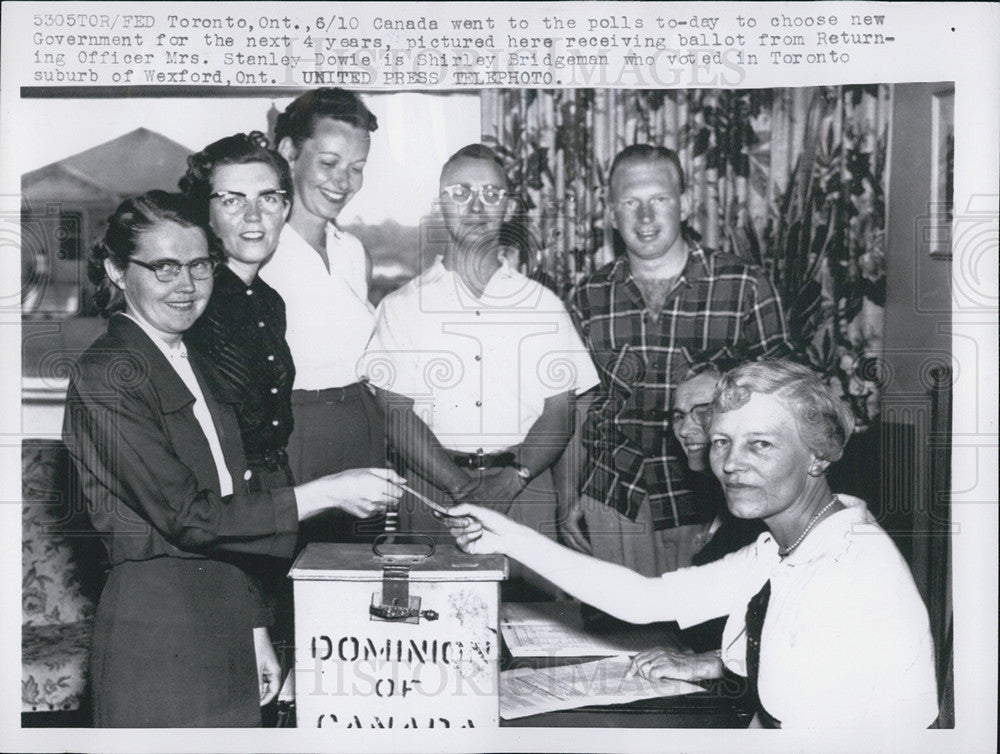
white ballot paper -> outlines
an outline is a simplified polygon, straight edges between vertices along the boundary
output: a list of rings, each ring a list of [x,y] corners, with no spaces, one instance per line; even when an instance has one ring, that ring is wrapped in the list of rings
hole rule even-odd
[[[607,657],[634,654],[647,648],[671,644],[670,637],[663,634],[662,629],[655,626],[635,626],[595,635],[585,630],[580,612],[580,603],[573,601],[556,601],[531,603],[502,603],[500,624],[503,639],[512,657]]]
[[[671,680],[652,682],[638,676],[625,678],[631,661],[628,657],[618,656],[584,663],[539,669],[519,668],[501,672],[500,685],[500,717],[508,720],[548,712],[594,705],[623,703],[641,699],[665,696],[676,696],[704,691],[701,687],[685,681]]]

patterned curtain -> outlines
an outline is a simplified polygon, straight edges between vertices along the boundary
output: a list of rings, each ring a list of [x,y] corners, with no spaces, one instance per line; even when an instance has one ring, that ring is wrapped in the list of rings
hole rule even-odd
[[[678,151],[694,206],[688,223],[705,247],[735,253],[767,269],[785,304],[798,356],[821,373],[852,405],[863,429],[878,413],[877,358],[881,353],[885,279],[884,250],[887,140],[891,113],[891,87],[884,85],[761,90],[492,90],[482,93],[483,137],[504,159],[512,185],[519,187],[524,212],[538,227],[544,244],[531,266],[543,268],[566,291],[576,280],[620,254],[620,240],[606,220],[606,174],[617,151],[632,143],[658,143]]]

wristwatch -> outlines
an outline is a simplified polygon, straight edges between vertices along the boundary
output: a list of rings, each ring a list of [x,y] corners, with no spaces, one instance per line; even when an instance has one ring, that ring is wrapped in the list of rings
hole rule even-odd
[[[532,477],[532,472],[530,468],[524,465],[521,465],[512,467],[515,469],[516,473],[521,480],[524,486],[527,486]]]

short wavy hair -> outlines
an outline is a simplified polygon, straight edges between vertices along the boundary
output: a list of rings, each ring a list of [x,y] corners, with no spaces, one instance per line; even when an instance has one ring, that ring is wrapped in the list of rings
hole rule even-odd
[[[267,137],[260,130],[247,133],[238,133],[213,142],[200,151],[188,157],[188,169],[179,182],[180,189],[191,198],[192,204],[199,217],[199,221],[208,228],[209,214],[209,197],[213,191],[211,181],[214,170],[223,165],[262,164],[272,167],[278,179],[279,188],[285,191],[288,204],[292,203],[294,190],[289,164],[281,154],[269,147]]]
[[[137,249],[141,237],[162,223],[173,223],[185,228],[197,228],[205,232],[188,195],[155,190],[123,201],[108,219],[108,225],[103,238],[92,247],[87,270],[89,279],[96,288],[95,303],[106,315],[123,307],[123,298],[119,289],[109,280],[103,261],[110,260],[119,270],[124,270]],[[217,263],[223,261],[221,254],[209,243],[209,254]]]
[[[367,107],[358,95],[353,92],[338,88],[319,88],[301,95],[292,102],[277,117],[275,125],[275,144],[279,145],[285,137],[290,138],[296,149],[300,149],[305,140],[313,136],[317,121],[323,118],[328,118],[346,123],[369,132],[374,132],[378,127],[377,118]]]
[[[685,191],[686,184],[684,171],[678,154],[673,150],[659,145],[641,144],[633,144],[622,149],[614,158],[608,172],[608,187],[610,191],[615,172],[624,164],[650,162],[658,160],[665,162],[674,169],[678,182],[680,193]]]
[[[853,412],[843,403],[811,368],[785,359],[770,359],[746,363],[735,368],[723,375],[716,389],[713,404],[713,415],[737,409],[746,404],[754,393],[772,395],[784,403],[797,419],[800,434],[809,449],[818,459],[833,462],[841,457],[845,446],[853,431],[855,422]]]

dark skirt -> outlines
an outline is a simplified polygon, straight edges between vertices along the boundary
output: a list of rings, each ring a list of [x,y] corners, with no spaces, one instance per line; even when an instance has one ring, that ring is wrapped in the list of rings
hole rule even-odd
[[[240,567],[259,583],[263,606],[263,614],[260,624],[271,628],[271,639],[275,641],[275,628],[280,622],[276,616],[276,611],[289,610],[291,587],[287,575],[293,560],[259,555],[248,555],[244,557],[233,557],[227,559]],[[248,488],[251,493],[255,493],[296,486],[287,461],[270,466],[251,466]],[[281,605],[279,599],[284,592],[288,593],[287,604]]]
[[[316,391],[294,390],[292,396],[294,428],[287,447],[290,466],[296,481],[301,484],[323,476],[354,468],[386,467],[386,437],[383,415],[369,389],[357,383],[345,387]],[[383,528],[384,517],[362,521],[336,510],[304,521],[300,527],[300,541],[364,542],[372,540]]]
[[[293,660],[294,623],[293,618],[293,595],[292,582],[287,576],[293,560],[263,556],[248,556],[241,564],[245,571],[259,582],[263,600],[265,616],[264,623],[268,626],[270,639],[283,669],[290,670]],[[270,466],[251,466],[248,487],[250,492],[262,492],[295,485],[293,475],[287,461]]]
[[[254,588],[243,571],[228,563],[204,559],[160,557],[153,560],[121,563],[110,570],[97,611],[90,665],[93,688],[94,720],[95,727],[258,727],[261,723],[253,632],[256,617],[251,592]]]

